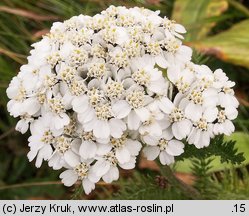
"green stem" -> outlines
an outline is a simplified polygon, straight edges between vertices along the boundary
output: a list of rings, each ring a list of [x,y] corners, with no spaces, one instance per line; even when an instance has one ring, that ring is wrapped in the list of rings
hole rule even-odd
[[[3,190],[7,190],[11,189],[27,187],[40,186],[58,185],[62,185],[64,184],[60,181],[49,181],[47,182],[36,182],[24,183],[9,185],[0,186],[0,191]],[[105,186],[109,184],[102,181],[99,182],[95,184],[103,186]],[[75,184],[82,185],[79,182]],[[112,183],[113,186],[116,183]]]
[[[186,197],[189,197],[194,200],[198,200],[202,199],[201,195],[198,190],[197,190],[193,187],[185,183],[176,177],[170,167],[166,165],[162,165],[158,160],[157,163],[160,168],[161,174],[168,180],[171,185],[177,188],[179,188]]]
[[[12,185],[0,186],[0,191],[3,190],[13,189],[18,188],[28,187],[39,186],[57,185],[62,185],[62,182],[58,181],[51,181],[47,182],[36,182],[26,183],[16,184]]]
[[[249,17],[249,10],[242,4],[234,0],[228,0],[229,4],[235,8],[243,13],[248,17]]]
[[[15,127],[13,127],[11,128],[7,131],[0,135],[0,140],[1,140],[7,137],[12,133],[15,131]]]

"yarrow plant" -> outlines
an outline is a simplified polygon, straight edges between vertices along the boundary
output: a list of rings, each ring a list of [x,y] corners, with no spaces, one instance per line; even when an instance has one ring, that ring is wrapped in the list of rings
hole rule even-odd
[[[60,176],[65,186],[71,186],[80,180],[86,194],[90,193],[100,179],[109,183],[119,178],[119,166],[123,169],[134,169],[138,155],[143,152],[149,161],[158,158],[163,165],[174,163],[174,157],[183,154],[185,145],[193,144],[198,148],[207,147],[210,143],[210,139],[219,134],[229,135],[235,130],[232,121],[238,116],[237,108],[239,104],[234,95],[232,87],[236,84],[230,81],[224,72],[220,69],[212,71],[205,65],[197,65],[191,62],[192,49],[182,44],[183,35],[186,31],[184,27],[166,18],[159,17],[159,11],[154,12],[143,8],[111,7],[92,17],[82,15],[76,16],[62,23],[58,22],[54,23],[50,32],[40,41],[32,45],[34,49],[30,53],[27,64],[22,66],[17,76],[13,78],[7,90],[7,94],[10,99],[7,106],[11,115],[20,118],[16,126],[17,130],[24,134],[30,128],[31,135],[28,140],[30,149],[28,156],[30,161],[36,160],[35,165],[39,168],[43,161],[48,161],[48,165],[55,170],[64,169]]]

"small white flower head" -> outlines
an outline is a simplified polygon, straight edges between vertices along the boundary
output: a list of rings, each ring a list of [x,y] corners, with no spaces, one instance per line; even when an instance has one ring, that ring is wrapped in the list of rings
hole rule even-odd
[[[89,194],[100,179],[108,183],[119,179],[119,168],[126,169],[134,169],[137,157],[142,151],[149,160],[159,159],[163,165],[174,163],[176,157],[183,153],[185,145],[194,144],[198,149],[208,146],[213,136],[221,134],[229,135],[235,130],[232,122],[238,115],[238,102],[234,95],[233,87],[236,83],[230,81],[224,72],[220,69],[213,72],[206,65],[197,65],[191,62],[192,50],[188,47],[182,44],[182,34],[186,32],[185,28],[174,21],[159,16],[159,12],[137,7],[131,8],[111,6],[104,11],[92,17],[83,15],[75,16],[68,20],[54,23],[49,33],[40,41],[32,45],[32,49],[27,64],[22,66],[19,73],[12,80],[6,92],[10,100],[7,105],[7,109],[13,117],[20,117],[15,129],[25,134],[30,128],[28,160],[35,161],[36,167],[40,167],[43,161],[47,161],[49,166],[55,170],[63,170],[60,177],[65,186],[71,186],[78,181],[82,182],[85,193]]]
[[[144,140],[147,145],[143,150],[143,151],[145,155],[148,160],[154,160],[159,156],[160,161],[163,165],[167,164],[168,165],[174,162],[174,156],[176,156],[181,155],[184,151],[184,144],[180,141],[173,138],[173,134],[169,130],[165,130],[162,134],[162,136],[152,138],[152,136],[149,140],[147,136]]]

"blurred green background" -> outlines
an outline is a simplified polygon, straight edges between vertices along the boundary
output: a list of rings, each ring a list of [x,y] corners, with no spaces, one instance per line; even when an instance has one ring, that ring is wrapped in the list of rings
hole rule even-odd
[[[33,163],[29,163],[26,156],[28,151],[27,142],[28,134],[22,135],[14,130],[16,120],[10,117],[6,109],[7,98],[5,91],[12,77],[16,75],[21,65],[25,63],[31,44],[40,39],[43,34],[47,33],[53,22],[67,19],[74,15],[85,14],[92,15],[98,13],[112,4],[130,7],[137,6],[144,7],[154,10],[160,10],[162,16],[167,16],[184,25],[188,32],[185,36],[185,43],[195,49],[194,61],[198,63],[205,63],[213,69],[222,68],[236,84],[236,95],[240,102],[239,117],[235,120],[236,130],[235,134],[227,139],[237,140],[236,146],[240,152],[244,152],[246,160],[241,167],[235,169],[219,163],[218,158],[211,162],[205,161],[201,164],[206,170],[194,172],[194,174],[206,176],[208,172],[208,179],[204,178],[202,187],[206,187],[208,183],[219,186],[225,193],[217,198],[224,199],[249,199],[249,176],[248,172],[249,156],[249,34],[249,0],[131,0],[89,0],[1,0],[0,5],[0,199],[71,199],[75,198],[88,199],[110,199],[117,198],[130,199],[134,198],[147,199],[159,198],[170,199],[184,199],[177,192],[171,196],[163,194],[161,187],[165,188],[166,182],[163,178],[157,176],[157,169],[154,164],[143,162],[135,172],[124,172],[120,181],[110,185],[98,185],[96,191],[87,197],[81,194],[81,190],[77,187],[73,188],[64,188],[58,179],[59,172],[50,170],[45,163],[41,169],[36,169]],[[191,179],[195,178],[191,173],[196,162],[185,161],[176,164],[175,168],[181,178],[189,184],[193,183]],[[134,194],[126,188],[131,188],[138,191],[143,187],[145,181],[150,181],[146,186],[149,191]],[[154,192],[159,189],[161,197],[151,195],[150,189]],[[136,186],[132,180],[136,179]]]

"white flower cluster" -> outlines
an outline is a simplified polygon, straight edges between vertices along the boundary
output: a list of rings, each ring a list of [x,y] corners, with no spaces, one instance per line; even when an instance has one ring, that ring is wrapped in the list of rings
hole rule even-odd
[[[63,22],[54,23],[49,34],[43,37],[41,41],[32,45],[34,48],[28,58],[28,64],[22,66],[17,76],[13,78],[7,90],[7,94],[10,99],[8,109],[12,116],[21,118],[15,128],[24,134],[30,127],[31,135],[28,141],[30,149],[28,156],[30,161],[36,159],[36,166],[40,167],[43,161],[48,161],[49,166],[56,170],[65,168],[60,177],[66,186],[72,186],[77,180],[81,180],[86,194],[90,193],[101,178],[108,183],[119,178],[119,167],[126,169],[133,169],[143,144],[144,155],[151,161],[158,157],[162,164],[170,164],[174,162],[174,157],[184,153],[184,143],[194,144],[198,149],[209,145],[210,139],[219,134],[230,134],[235,130],[231,120],[236,119],[238,103],[232,89],[235,83],[228,80],[226,74],[220,69],[213,72],[205,65],[196,65],[191,62],[192,49],[181,44],[182,34],[186,32],[184,27],[165,17],[161,18],[158,11],[154,12],[146,9],[118,7],[111,6],[103,12],[92,17],[80,15]]]

